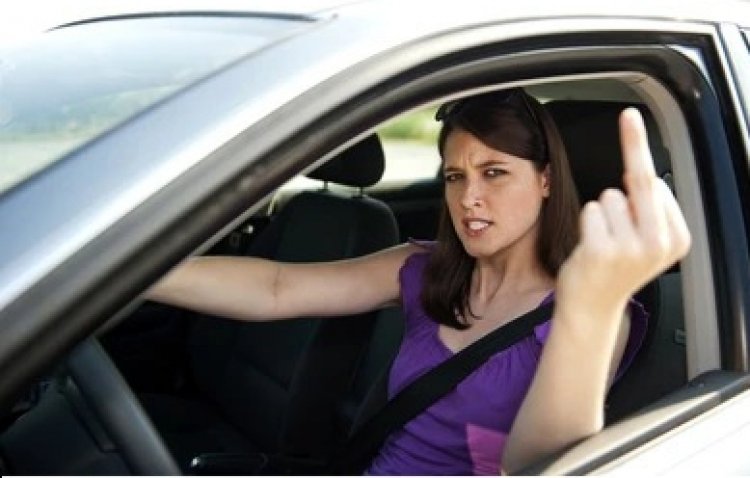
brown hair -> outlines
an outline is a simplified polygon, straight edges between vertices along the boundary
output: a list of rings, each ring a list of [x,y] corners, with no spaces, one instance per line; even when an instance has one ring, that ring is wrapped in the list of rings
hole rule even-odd
[[[544,200],[541,208],[539,233],[536,247],[541,266],[555,278],[559,269],[578,241],[578,226],[579,202],[563,143],[553,119],[539,102],[521,89],[512,89],[484,94],[445,104],[438,110],[437,119],[444,121],[438,139],[438,148],[443,159],[446,141],[452,131],[460,129],[470,133],[489,147],[532,161],[537,171],[542,172],[548,164],[550,168],[550,196]],[[440,216],[436,244],[425,269],[421,299],[424,310],[437,322],[459,329],[467,328],[465,317],[472,314],[469,303],[471,281],[476,259],[467,254],[455,231],[445,201]]]

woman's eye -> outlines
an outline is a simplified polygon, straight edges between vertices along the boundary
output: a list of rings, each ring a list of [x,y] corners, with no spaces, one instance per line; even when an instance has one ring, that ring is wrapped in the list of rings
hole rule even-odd
[[[491,177],[496,177],[508,174],[509,173],[505,170],[497,168],[490,168],[486,170],[485,171],[485,175]]]
[[[454,182],[460,179],[462,174],[458,173],[445,173],[444,178],[445,182]]]

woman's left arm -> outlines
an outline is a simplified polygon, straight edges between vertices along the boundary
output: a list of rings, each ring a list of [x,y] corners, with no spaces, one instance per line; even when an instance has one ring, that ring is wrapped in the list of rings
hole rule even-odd
[[[581,240],[560,270],[557,283],[556,304],[550,332],[531,386],[515,420],[502,457],[503,469],[512,472],[601,430],[604,423],[604,400],[624,352],[630,328],[630,322],[626,309],[629,298],[640,288],[688,253],[691,240],[687,225],[676,201],[667,186],[656,176],[642,119],[636,109],[627,109],[620,117],[621,146],[623,152],[625,193],[611,188],[603,192],[599,199],[586,204],[581,213]]]

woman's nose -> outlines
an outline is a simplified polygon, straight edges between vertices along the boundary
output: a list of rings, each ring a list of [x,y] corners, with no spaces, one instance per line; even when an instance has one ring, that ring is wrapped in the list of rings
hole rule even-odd
[[[482,194],[481,187],[476,180],[472,180],[467,178],[462,196],[461,201],[462,206],[466,209],[470,209],[479,206],[481,203],[481,198]]]

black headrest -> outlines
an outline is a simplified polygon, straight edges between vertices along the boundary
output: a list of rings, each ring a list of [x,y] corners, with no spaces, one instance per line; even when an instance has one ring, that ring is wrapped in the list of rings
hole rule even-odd
[[[619,137],[618,117],[622,110],[630,106],[636,106],[644,118],[657,174],[663,178],[672,172],[668,152],[664,146],[656,124],[651,114],[645,107],[621,102],[561,100],[548,102],[545,106],[556,122],[566,148],[573,175],[582,204],[587,201],[597,199],[602,190],[608,187],[622,187],[622,177],[623,171]]]
[[[355,187],[367,187],[376,184],[382,177],[385,166],[384,152],[380,141],[376,134],[372,134],[339,154],[316,169],[306,175],[310,178]]]

